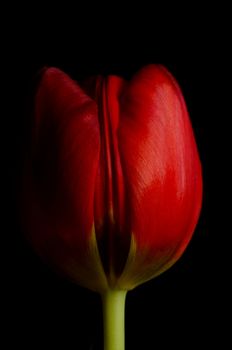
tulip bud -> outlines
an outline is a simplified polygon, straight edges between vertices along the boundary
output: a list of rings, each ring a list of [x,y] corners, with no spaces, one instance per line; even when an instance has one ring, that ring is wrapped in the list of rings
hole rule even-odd
[[[29,239],[36,250],[48,263],[81,285],[103,294],[108,290],[129,290],[165,271],[180,257],[190,240],[198,219],[201,205],[202,193],[201,167],[189,117],[181,91],[171,74],[162,66],[150,65],[140,70],[129,82],[116,76],[98,77],[87,82],[83,88],[58,69],[52,68],[44,70],[35,99],[34,122],[30,155],[26,165],[24,177],[22,214],[24,229]]]

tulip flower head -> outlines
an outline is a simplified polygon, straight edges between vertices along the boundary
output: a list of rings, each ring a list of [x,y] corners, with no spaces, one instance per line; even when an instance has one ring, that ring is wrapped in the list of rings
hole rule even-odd
[[[98,76],[87,81],[81,86],[61,71],[55,68],[44,69],[36,92],[31,147],[24,174],[22,205],[22,220],[25,232],[36,251],[45,261],[77,283],[105,296],[117,291],[127,291],[165,271],[177,261],[190,241],[199,216],[202,197],[202,186],[201,167],[192,129],[185,103],[180,89],[174,78],[162,65],[150,65],[143,68],[129,81],[116,76]],[[105,349],[123,350],[123,344],[112,346],[112,340],[105,339]]]

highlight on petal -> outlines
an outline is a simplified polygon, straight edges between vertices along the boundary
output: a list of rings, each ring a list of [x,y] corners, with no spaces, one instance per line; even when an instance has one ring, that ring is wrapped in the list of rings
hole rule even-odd
[[[118,133],[122,166],[129,200],[127,212],[130,223],[132,238],[130,251],[124,271],[118,283],[123,286],[122,281],[129,281],[130,286],[134,286],[156,276],[171,266],[183,252],[192,236],[200,212],[202,193],[201,167],[187,110],[180,90],[174,79],[162,66],[148,66],[141,70],[130,82],[121,99],[121,115]],[[130,288],[126,284],[125,288]]]

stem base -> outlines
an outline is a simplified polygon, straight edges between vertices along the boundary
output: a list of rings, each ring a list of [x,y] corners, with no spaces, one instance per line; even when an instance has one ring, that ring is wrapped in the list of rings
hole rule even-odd
[[[123,290],[109,290],[102,294],[103,315],[104,333],[104,350],[125,350],[125,300],[127,291]]]

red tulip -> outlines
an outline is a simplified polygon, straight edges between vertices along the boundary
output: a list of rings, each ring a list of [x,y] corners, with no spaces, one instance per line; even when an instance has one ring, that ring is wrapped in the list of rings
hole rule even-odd
[[[190,240],[198,219],[202,197],[201,167],[192,129],[184,100],[178,84],[163,66],[149,65],[138,72],[129,82],[115,76],[97,77],[87,82],[83,88],[58,69],[52,68],[44,70],[35,99],[34,126],[32,136],[32,146],[24,177],[22,214],[25,231],[36,250],[46,261],[80,284],[103,294],[108,290],[128,290],[158,275],[173,265],[183,252]]]

